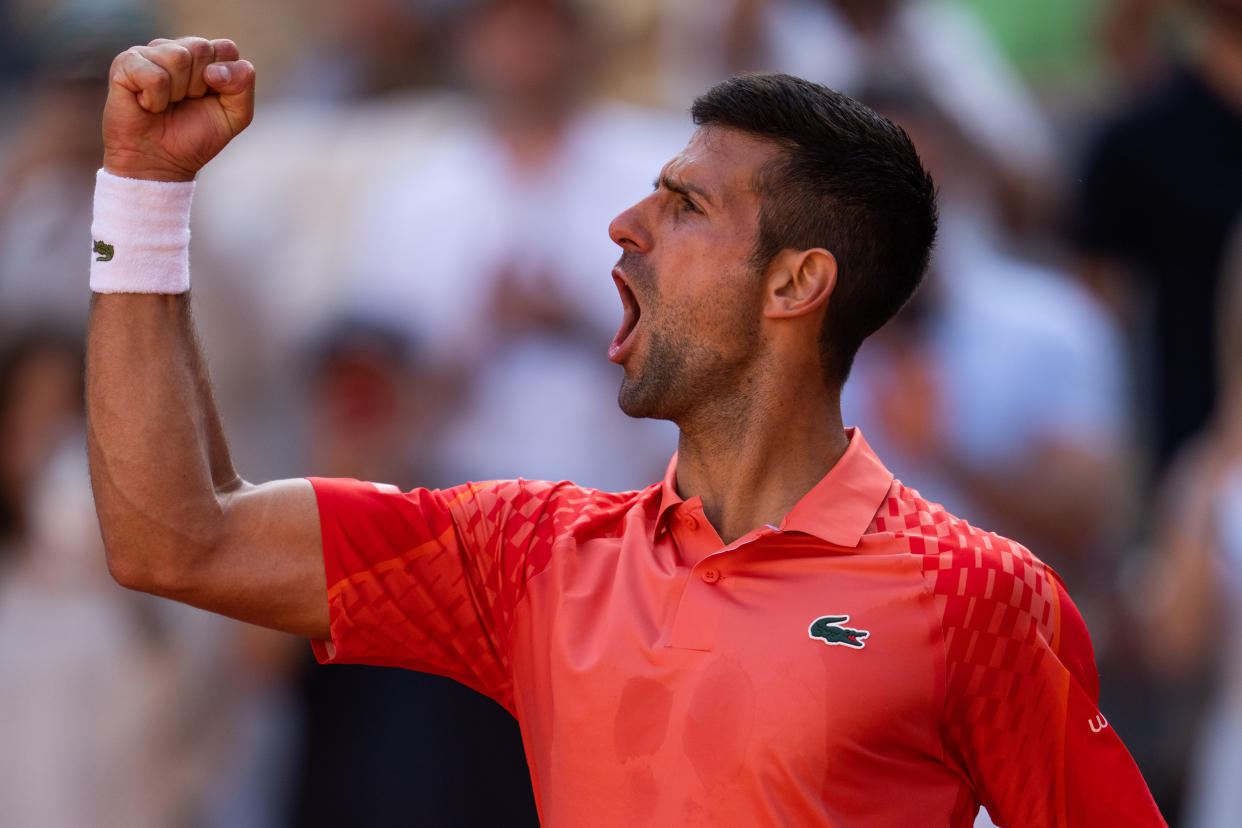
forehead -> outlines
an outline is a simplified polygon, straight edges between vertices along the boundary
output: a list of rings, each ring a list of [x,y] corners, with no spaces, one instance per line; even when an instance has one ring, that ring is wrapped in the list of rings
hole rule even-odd
[[[723,127],[705,126],[696,130],[686,147],[665,165],[663,174],[692,183],[708,191],[713,197],[720,196],[734,197],[747,193],[755,193],[760,172],[768,163],[777,158],[779,149],[773,142],[743,131]]]

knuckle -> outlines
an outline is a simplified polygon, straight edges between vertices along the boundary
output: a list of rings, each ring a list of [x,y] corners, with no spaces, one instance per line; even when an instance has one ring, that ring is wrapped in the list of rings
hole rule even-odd
[[[236,60],[240,55],[239,49],[231,39],[223,38],[211,40],[210,44],[214,50],[216,60]]]
[[[189,51],[193,58],[200,61],[207,60],[211,57],[214,50],[211,42],[204,38],[198,37],[186,37],[179,41],[180,45]]]
[[[191,52],[181,44],[169,44],[171,47],[168,52],[170,61],[174,68],[180,70],[185,70],[191,68],[193,61],[193,56]]]

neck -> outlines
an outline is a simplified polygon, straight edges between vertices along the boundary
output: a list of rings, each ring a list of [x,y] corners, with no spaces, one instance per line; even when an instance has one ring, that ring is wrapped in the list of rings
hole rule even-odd
[[[839,393],[826,390],[810,399],[806,394],[790,393],[779,399],[733,406],[731,419],[715,418],[713,422],[681,423],[677,469],[677,489],[682,498],[701,497],[706,516],[727,545],[762,524],[778,525],[787,513],[839,460],[848,445],[840,414]]]

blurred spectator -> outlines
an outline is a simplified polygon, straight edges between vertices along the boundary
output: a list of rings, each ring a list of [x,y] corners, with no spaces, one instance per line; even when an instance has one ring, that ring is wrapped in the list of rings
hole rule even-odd
[[[446,678],[393,668],[315,665],[306,648],[302,683],[305,746],[294,823],[302,827],[351,825],[534,826],[539,823],[517,722],[493,701]],[[421,466],[416,446],[425,446],[426,426],[444,401],[433,376],[403,333],[370,323],[342,321],[312,350],[307,411],[310,420],[308,461],[316,473],[396,484],[404,488],[425,484],[438,475]],[[487,778],[487,795],[480,795],[477,780]]]
[[[1176,700],[1177,722],[1197,724],[1197,738],[1189,771],[1182,825],[1192,828],[1223,828],[1236,825],[1242,810],[1242,662],[1242,227],[1240,223],[1220,295],[1215,328],[1221,380],[1216,407],[1205,428],[1181,453],[1164,486],[1146,600],[1136,601],[1148,641],[1160,643],[1146,650],[1151,663],[1183,692]],[[1203,718],[1188,715],[1194,686],[1210,676],[1213,700]]]
[[[306,413],[309,423],[305,456],[317,475],[351,478],[396,484],[403,488],[437,483],[438,475],[428,471],[424,455],[428,450],[424,436],[443,410],[445,398],[438,379],[426,365],[414,342],[402,331],[366,320],[340,319],[309,348]]]
[[[28,322],[0,342],[0,500],[0,548],[22,543],[27,533],[24,499],[56,448],[79,427],[83,413],[82,368],[82,346],[76,337],[59,329],[50,322],[36,324]]]
[[[312,31],[323,40],[312,49],[302,49],[285,75],[279,90],[283,97],[319,100],[352,100],[414,89],[436,79],[439,42],[432,36],[453,0],[352,0],[348,3],[322,3]]]
[[[191,256],[195,272],[195,318],[203,333],[216,390],[240,474],[248,478],[271,478],[310,473],[295,424],[301,422],[304,391],[297,383],[305,349],[340,313],[356,305],[355,269],[362,254],[350,229],[376,181],[388,179],[395,159],[419,151],[446,130],[462,106],[459,99],[443,91],[417,90],[408,95],[360,101],[276,101],[259,107],[255,123],[217,159],[197,183]]]
[[[193,744],[185,739],[187,723],[176,706],[177,674],[170,652],[150,622],[150,602],[120,591],[106,575],[85,465],[84,439],[79,435],[65,443],[27,489],[27,531],[0,575],[0,706],[5,748],[0,754],[0,799],[6,824],[36,826],[162,826],[183,824],[189,815],[191,790],[186,777],[194,759]]]
[[[1081,189],[1077,234],[1084,253],[1083,270],[1090,282],[1135,325],[1146,386],[1150,453],[1158,473],[1188,437],[1203,427],[1213,407],[1216,371],[1211,321],[1227,234],[1242,211],[1242,4],[1234,0],[1187,0],[1201,14],[1201,32],[1194,50],[1166,82],[1107,126],[1087,158]]]
[[[399,322],[423,334],[431,359],[462,379],[464,395],[447,429],[435,439],[441,465],[463,480],[514,477],[573,479],[582,485],[625,490],[657,478],[675,443],[668,424],[628,420],[614,403],[619,376],[603,355],[622,308],[608,274],[618,252],[605,231],[612,216],[643,196],[647,183],[688,134],[687,126],[625,107],[594,104],[584,98],[595,56],[589,21],[569,0],[485,0],[465,15],[456,45],[457,69],[477,105],[433,142],[385,161],[385,176],[362,206],[351,245],[358,282],[355,305],[368,313]]]
[[[175,706],[177,671],[151,611],[156,602],[120,591],[107,575],[87,477],[82,429],[81,346],[72,337],[47,330],[13,335],[0,357],[0,497],[8,519],[0,537],[0,682],[0,723],[6,746],[0,754],[0,798],[5,824],[49,826],[161,826],[183,822],[190,808],[189,772],[197,758]]]

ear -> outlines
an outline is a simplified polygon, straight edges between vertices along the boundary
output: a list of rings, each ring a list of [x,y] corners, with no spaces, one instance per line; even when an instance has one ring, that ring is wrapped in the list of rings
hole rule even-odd
[[[770,318],[790,318],[811,314],[823,306],[835,288],[837,276],[837,265],[835,257],[822,247],[804,250],[786,249],[776,256],[768,269],[764,309],[764,315]]]

